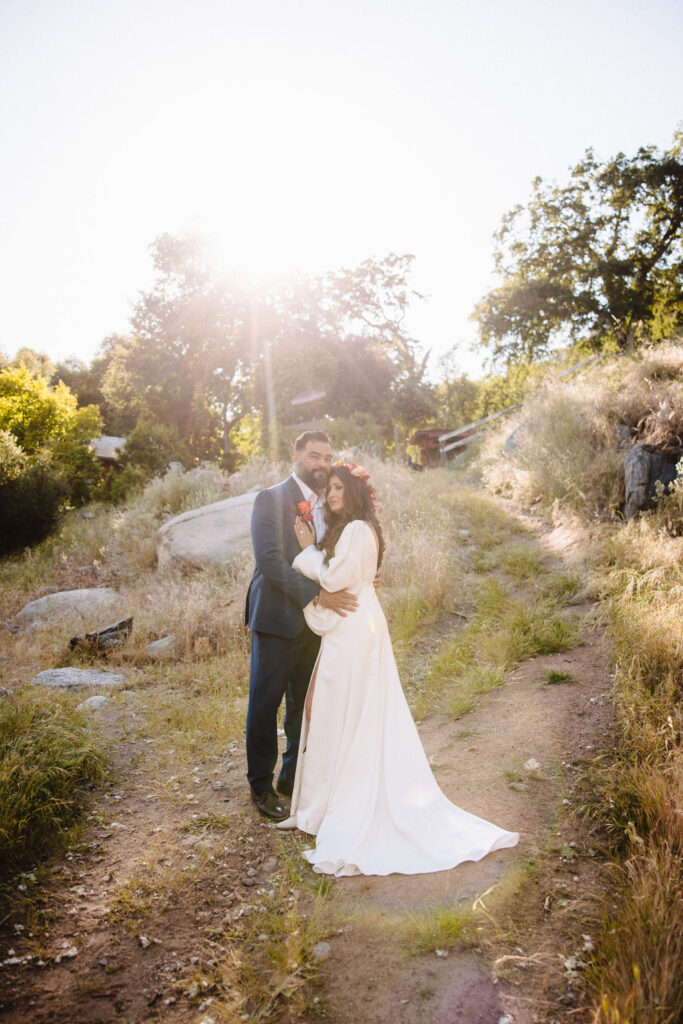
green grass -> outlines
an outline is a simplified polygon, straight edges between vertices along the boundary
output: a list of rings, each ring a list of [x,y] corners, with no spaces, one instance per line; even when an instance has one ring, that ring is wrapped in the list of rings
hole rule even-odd
[[[551,670],[547,673],[546,682],[547,685],[556,685],[573,684],[577,681],[571,673]]]
[[[44,859],[47,854],[64,843],[66,832],[78,819],[84,803],[84,783],[98,783],[103,776],[105,759],[101,744],[86,725],[84,716],[74,710],[70,699],[25,689],[0,698],[0,873],[5,874],[26,863]]]
[[[427,666],[423,681],[414,698],[414,710],[418,719],[433,710],[445,711],[457,719],[476,707],[477,697],[503,685],[506,673],[513,665],[526,658],[566,650],[575,645],[580,637],[580,627],[576,620],[558,610],[558,604],[547,599],[514,597],[502,582],[494,578],[486,578],[480,586],[476,599],[476,611],[474,617],[462,631],[441,644]]]
[[[471,913],[469,909],[465,910],[452,907],[441,906],[418,914],[408,913],[404,940],[409,952],[414,955],[432,952],[436,950],[449,950],[457,941],[465,941],[468,935]]]

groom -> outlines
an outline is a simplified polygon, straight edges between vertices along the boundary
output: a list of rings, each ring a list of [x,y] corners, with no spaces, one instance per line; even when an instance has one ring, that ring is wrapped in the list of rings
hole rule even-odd
[[[308,430],[296,438],[293,459],[293,473],[285,481],[258,494],[253,507],[251,529],[256,566],[247,594],[245,620],[252,631],[249,702],[246,727],[247,771],[253,801],[261,815],[277,820],[285,818],[288,812],[273,789],[273,774],[277,760],[277,713],[284,695],[286,747],[277,784],[278,793],[289,796],[292,792],[305,697],[321,641],[306,625],[302,609],[313,600],[343,616],[357,608],[357,599],[345,591],[329,593],[291,567],[300,549],[294,533],[294,522],[302,502],[309,502],[318,541],[324,533],[324,495],[332,460],[332,444],[325,431]]]

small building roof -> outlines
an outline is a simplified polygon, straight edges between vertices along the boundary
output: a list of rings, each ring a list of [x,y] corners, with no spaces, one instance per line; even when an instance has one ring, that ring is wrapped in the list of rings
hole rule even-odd
[[[90,447],[96,457],[106,461],[117,461],[126,446],[126,438],[114,436],[103,436],[93,439],[90,443]]]

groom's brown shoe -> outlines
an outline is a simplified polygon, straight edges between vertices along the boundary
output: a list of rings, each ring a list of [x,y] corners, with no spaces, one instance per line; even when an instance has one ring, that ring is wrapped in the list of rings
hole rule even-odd
[[[277,821],[281,821],[288,816],[289,812],[279,800],[278,796],[272,789],[263,793],[257,793],[252,789],[251,794],[252,800],[260,814]]]
[[[276,785],[276,789],[278,793],[291,798],[293,791],[293,781],[283,777],[279,776]]]

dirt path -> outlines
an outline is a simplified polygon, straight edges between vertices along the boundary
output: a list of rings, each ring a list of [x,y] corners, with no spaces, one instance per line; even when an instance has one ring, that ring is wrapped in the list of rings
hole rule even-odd
[[[432,953],[408,958],[391,931],[397,916],[435,906],[469,905],[486,892],[485,904],[495,903],[495,888],[513,887],[526,867],[549,847],[559,849],[574,836],[556,825],[575,773],[591,756],[612,718],[606,698],[610,674],[598,631],[591,632],[584,645],[564,653],[536,658],[515,670],[505,688],[487,697],[478,709],[456,723],[443,717],[430,718],[420,730],[426,751],[436,764],[436,775],[447,796],[461,807],[522,834],[514,851],[502,851],[447,872],[434,875],[342,880],[340,901],[354,922],[333,944],[333,953],[324,974],[331,1007],[328,1018],[336,1024],[379,1024],[419,1020],[426,1024],[477,1021],[494,1024],[507,1013],[519,1024],[533,1020],[521,992],[494,979],[483,957],[452,950],[447,958]],[[574,891],[582,887],[580,862],[564,863],[557,856],[555,881]],[[524,774],[523,765],[531,757],[540,763],[539,779],[526,781],[522,791],[509,789],[505,771]],[[550,669],[571,673],[576,683],[551,687],[544,683]]]
[[[458,721],[431,715],[419,726],[423,742],[443,790],[458,806],[522,834],[518,847],[437,875],[338,879],[329,886],[331,920],[317,993],[298,1016],[285,1004],[280,1020],[325,1018],[334,1024],[498,1022],[564,1019],[562,1006],[575,1007],[572,985],[550,962],[572,953],[596,880],[592,851],[571,816],[573,782],[611,727],[609,666],[599,631],[593,627],[575,649],[526,661],[508,676],[505,687],[482,698],[477,709]],[[246,800],[245,769],[241,742],[222,758],[197,757],[191,768],[174,779],[172,753],[162,739],[136,736],[143,705],[154,699],[153,690],[141,690],[122,696],[97,714],[114,756],[113,783],[95,798],[78,847],[52,868],[51,876],[31,916],[5,922],[0,949],[4,961],[0,984],[0,1019],[11,1024],[89,1024],[118,1021],[220,1022],[257,1019],[228,1008],[230,981],[220,967],[229,935],[276,891],[292,902],[310,897],[313,879],[281,878],[290,840],[257,817]],[[484,929],[479,943],[410,955],[411,925],[427,910],[470,906],[484,894],[474,921]],[[550,975],[529,979],[493,975],[490,957],[509,947],[520,962],[549,964]],[[549,670],[571,675],[573,682],[547,686]],[[523,766],[531,758],[539,763],[533,778]],[[245,946],[247,961],[255,946]]]

